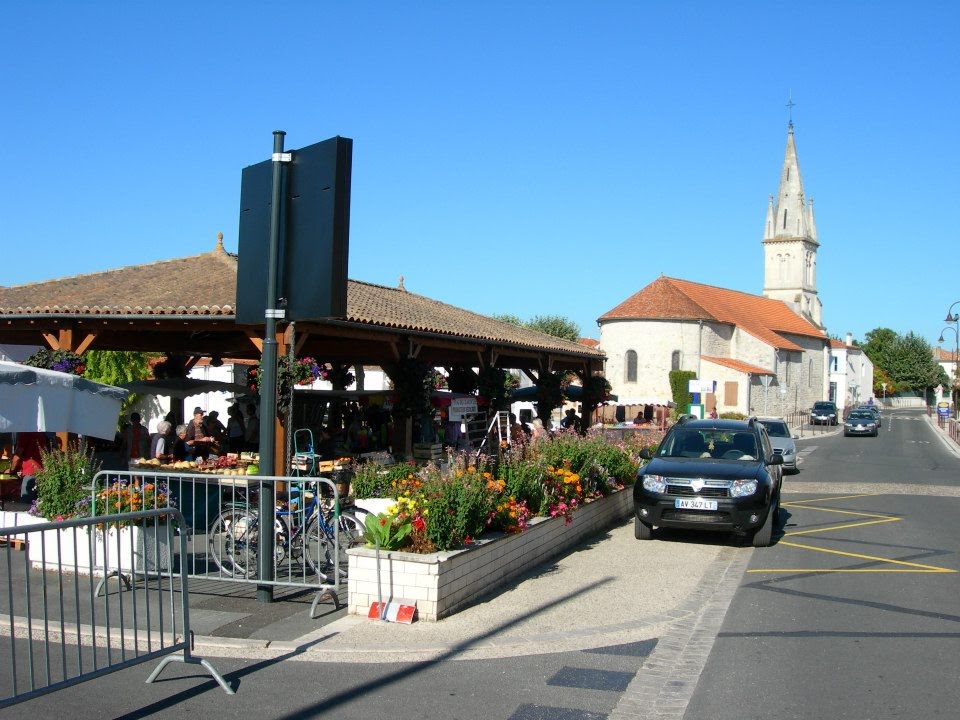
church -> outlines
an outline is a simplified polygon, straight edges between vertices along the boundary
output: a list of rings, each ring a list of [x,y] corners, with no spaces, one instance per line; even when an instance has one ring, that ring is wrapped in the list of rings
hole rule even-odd
[[[822,323],[822,305],[815,286],[818,242],[812,202],[806,200],[800,173],[793,126],[790,121],[778,193],[769,198],[762,244],[764,255],[764,281],[761,295],[662,276],[599,317],[600,346],[607,356],[605,374],[621,404],[661,402],[672,398],[669,380],[670,370],[692,370],[705,389],[701,400],[708,411],[737,412],[747,415],[785,415],[809,408],[814,401],[831,398],[829,380],[831,345]]]

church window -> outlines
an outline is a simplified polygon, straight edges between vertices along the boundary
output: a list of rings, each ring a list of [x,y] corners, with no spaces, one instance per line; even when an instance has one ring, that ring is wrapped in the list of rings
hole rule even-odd
[[[625,382],[637,382],[637,371],[638,357],[636,351],[632,350],[627,350],[625,358]]]
[[[808,380],[808,386],[813,388],[814,384],[814,362],[812,359],[809,361]]]
[[[788,210],[784,209],[783,216],[783,229],[786,229],[787,223],[787,211]]]
[[[673,350],[671,358],[671,370],[679,370],[681,361],[681,350]]]

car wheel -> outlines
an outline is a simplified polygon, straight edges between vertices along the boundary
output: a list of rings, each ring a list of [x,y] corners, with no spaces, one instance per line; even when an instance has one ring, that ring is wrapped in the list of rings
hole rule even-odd
[[[779,511],[779,502],[777,499],[771,506],[768,511],[766,519],[762,526],[755,532],[752,538],[752,545],[755,547],[766,547],[771,546],[773,530]]]
[[[651,540],[653,537],[653,528],[645,524],[635,517],[634,522],[635,538],[639,540]]]

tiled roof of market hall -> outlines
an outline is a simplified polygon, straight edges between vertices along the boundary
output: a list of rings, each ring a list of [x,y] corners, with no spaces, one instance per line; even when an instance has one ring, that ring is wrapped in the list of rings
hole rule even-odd
[[[156,318],[194,316],[227,319],[235,315],[238,256],[227,252],[219,238],[216,247],[207,253],[14,286],[0,286],[0,317],[49,316],[150,316]],[[346,322],[382,328],[420,332],[560,352],[601,359],[604,354],[598,349],[510,324],[411,292],[402,287],[392,288],[362,281],[348,280]]]

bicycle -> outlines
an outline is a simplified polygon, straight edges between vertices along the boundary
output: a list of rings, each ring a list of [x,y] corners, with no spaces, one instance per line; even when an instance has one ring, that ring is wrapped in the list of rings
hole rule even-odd
[[[364,543],[364,524],[351,512],[338,512],[334,502],[324,509],[316,481],[292,484],[288,502],[275,503],[274,524],[275,567],[280,568],[287,562],[287,575],[293,577],[293,561],[299,562],[305,578],[310,570],[322,581],[346,575],[347,549]],[[225,503],[208,531],[208,543],[212,559],[219,569],[231,577],[254,579],[260,574],[257,562],[260,528],[257,491],[237,490],[238,499]],[[339,537],[339,557],[334,558],[337,533]]]

